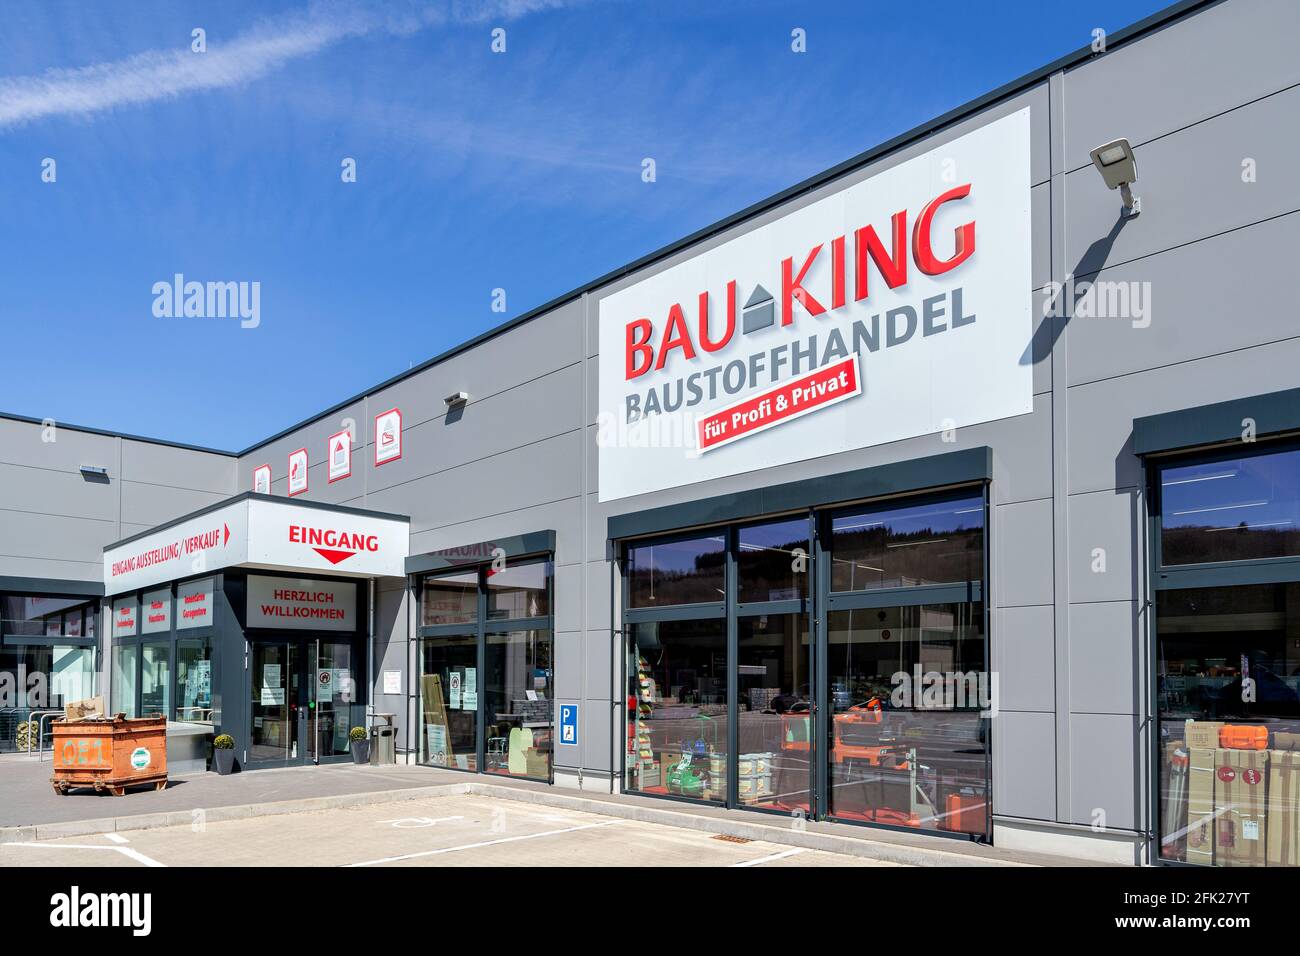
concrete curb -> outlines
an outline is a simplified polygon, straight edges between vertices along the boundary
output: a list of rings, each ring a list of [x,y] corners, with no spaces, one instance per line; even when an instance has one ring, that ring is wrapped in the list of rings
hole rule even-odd
[[[204,822],[218,822],[457,795],[482,796],[710,833],[909,866],[995,867],[1035,865],[1031,863],[996,859],[940,849],[874,841],[868,836],[847,836],[775,825],[762,819],[746,820],[697,814],[671,808],[616,801],[597,800],[571,793],[469,781],[462,783],[384,791],[345,794],[202,809]],[[0,845],[175,826],[191,826],[195,821],[195,810],[176,810],[125,816],[14,827],[0,828]]]

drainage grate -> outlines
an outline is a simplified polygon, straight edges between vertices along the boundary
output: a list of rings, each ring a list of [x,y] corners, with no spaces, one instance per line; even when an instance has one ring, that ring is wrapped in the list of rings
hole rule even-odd
[[[746,844],[752,842],[751,839],[725,834],[720,834],[712,837],[712,839],[724,842],[739,844]]]

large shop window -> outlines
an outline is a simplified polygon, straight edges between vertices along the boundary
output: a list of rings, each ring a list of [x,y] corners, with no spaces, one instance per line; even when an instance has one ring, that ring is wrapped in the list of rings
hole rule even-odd
[[[1159,853],[1164,860],[1211,866],[1294,866],[1300,863],[1300,450],[1282,447],[1251,455],[1222,455],[1152,466],[1158,514],[1155,626],[1157,647]]]
[[[35,736],[20,732],[35,713],[62,708],[69,703],[96,695],[95,649],[99,601],[81,597],[11,594],[0,597],[0,685],[13,689],[7,700],[0,700],[0,751],[16,749],[20,742],[30,741],[35,748]]]
[[[489,565],[451,574],[425,577],[421,582],[421,624],[418,638],[420,731],[417,748],[421,764],[550,781],[553,755],[553,648],[551,615],[553,570],[550,560],[522,559],[497,569]]]
[[[988,837],[989,827],[989,691],[983,582],[985,557],[983,490],[786,517],[630,544],[624,550],[627,710],[625,784],[632,791],[775,811]],[[820,634],[814,624],[813,607],[823,608]]]

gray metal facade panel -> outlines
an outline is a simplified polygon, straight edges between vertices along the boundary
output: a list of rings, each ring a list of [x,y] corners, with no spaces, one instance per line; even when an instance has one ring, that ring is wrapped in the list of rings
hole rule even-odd
[[[1089,150],[1119,136],[1127,136],[1135,146],[1268,94],[1300,82],[1300,60],[1295,56],[1294,39],[1300,32],[1300,6],[1289,0],[1227,0],[1167,25],[1126,46],[1119,47],[1066,71],[1067,124],[1063,130],[1066,170],[1087,166]]]

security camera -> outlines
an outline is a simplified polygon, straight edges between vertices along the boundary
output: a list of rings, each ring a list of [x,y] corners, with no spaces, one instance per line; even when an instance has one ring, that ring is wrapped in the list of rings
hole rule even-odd
[[[1129,142],[1126,138],[1120,138],[1093,149],[1090,153],[1091,159],[1109,189],[1119,189],[1127,215],[1136,216],[1141,212],[1141,199],[1133,196],[1129,186],[1137,180],[1136,160]]]
[[[469,394],[463,391],[458,391],[444,398],[445,405],[450,408],[454,406],[463,404],[467,402],[469,398]]]

